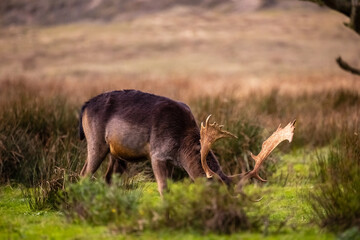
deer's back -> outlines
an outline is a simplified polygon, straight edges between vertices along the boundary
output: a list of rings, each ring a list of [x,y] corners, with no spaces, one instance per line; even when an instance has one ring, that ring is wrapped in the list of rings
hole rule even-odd
[[[127,159],[136,159],[149,158],[151,154],[158,154],[162,158],[161,154],[173,155],[170,158],[176,157],[177,152],[188,129],[198,128],[189,108],[185,104],[163,97],[134,90],[124,90],[104,93],[97,96],[89,100],[83,107],[83,118],[82,123],[89,122],[88,129],[83,128],[88,142],[92,138],[100,138],[106,141],[110,148],[110,152],[114,155]]]

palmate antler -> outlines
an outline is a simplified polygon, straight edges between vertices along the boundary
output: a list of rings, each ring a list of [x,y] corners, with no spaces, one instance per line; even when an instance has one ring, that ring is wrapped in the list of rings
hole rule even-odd
[[[262,144],[262,148],[259,154],[255,156],[251,152],[251,156],[255,161],[255,166],[253,170],[245,174],[238,184],[241,185],[246,180],[251,178],[255,178],[263,182],[267,181],[259,176],[258,172],[261,165],[269,155],[282,141],[287,140],[291,143],[294,132],[296,119],[295,121],[290,122],[286,127],[282,128],[279,126],[277,130]],[[206,120],[205,125],[201,123],[200,137],[201,147],[201,163],[204,170],[208,179],[217,174],[209,168],[207,163],[206,158],[211,148],[211,145],[217,140],[221,138],[230,137],[237,138],[235,135],[222,129],[223,126],[216,123],[209,124],[209,120],[211,116],[210,114]]]
[[[201,153],[201,163],[204,170],[206,174],[207,178],[211,178],[212,176],[216,175],[208,166],[206,159],[207,156],[211,148],[211,145],[217,140],[221,138],[225,138],[229,137],[233,138],[237,138],[235,135],[227,131],[223,130],[222,129],[223,125],[220,125],[215,122],[211,124],[209,124],[209,120],[211,116],[210,114],[206,119],[205,125],[205,127],[203,123],[201,123],[200,135]]]
[[[254,159],[255,163],[254,169],[246,174],[246,176],[248,179],[253,177],[263,182],[264,182],[268,181],[261,178],[258,173],[261,165],[264,161],[277,146],[283,141],[288,140],[290,144],[292,140],[294,132],[296,120],[293,121],[288,124],[288,125],[283,128],[282,129],[280,124],[277,129],[267,140],[263,142],[262,147],[262,148],[259,154],[255,156],[251,152],[251,157]]]

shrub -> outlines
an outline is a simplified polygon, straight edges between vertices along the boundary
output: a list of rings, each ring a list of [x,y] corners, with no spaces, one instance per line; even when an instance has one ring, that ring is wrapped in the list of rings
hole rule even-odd
[[[123,232],[140,231],[148,229],[155,230],[165,228],[191,230],[202,232],[232,233],[244,229],[258,230],[265,216],[258,214],[248,217],[246,211],[256,212],[256,206],[246,198],[232,196],[224,185],[216,181],[210,182],[205,179],[199,179],[192,183],[188,180],[169,184],[169,192],[165,193],[161,200],[157,191],[152,191],[141,185],[135,180],[130,180],[122,177],[116,178],[111,186],[106,185],[104,181],[93,181],[85,179],[68,187],[66,191],[66,197],[61,209],[71,221],[78,222],[84,221],[96,225],[111,225]]]
[[[66,188],[66,197],[61,209],[69,219],[75,222],[85,221],[95,225],[105,225],[111,223],[118,225],[120,228],[131,229],[133,228],[133,224],[137,225],[136,223],[138,215],[138,207],[142,193],[142,188],[139,187],[137,181],[124,177],[121,178],[114,176],[112,183],[110,186],[106,184],[104,180],[98,180],[94,181],[88,178],[84,179],[77,183],[71,184]]]
[[[249,199],[238,196],[234,196],[230,193],[225,185],[217,181],[209,182],[208,180],[201,178],[192,183],[188,179],[181,183],[170,183],[170,191],[165,194],[162,202],[158,205],[150,204],[143,204],[141,209],[148,225],[152,229],[167,228],[193,230],[201,232],[232,233],[241,230],[259,230],[263,216],[257,215],[249,218],[246,211],[254,210],[256,207],[254,203],[249,201]]]
[[[327,155],[319,155],[318,159],[316,172],[319,182],[311,193],[309,198],[312,208],[318,219],[321,225],[333,231],[341,231],[354,226],[360,227],[360,166],[360,139],[358,129],[349,128],[351,129],[344,129],[339,142],[333,147],[332,147]]]

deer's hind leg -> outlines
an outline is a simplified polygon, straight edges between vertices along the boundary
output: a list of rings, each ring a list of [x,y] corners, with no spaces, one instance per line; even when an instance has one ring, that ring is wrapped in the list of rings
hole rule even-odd
[[[83,127],[87,143],[87,158],[85,163],[80,174],[82,176],[86,176],[93,175],[99,167],[109,152],[109,146],[106,142],[104,136],[104,128],[99,127],[94,121],[90,121],[85,110],[82,120]]]
[[[111,183],[112,174],[114,173],[117,174],[121,174],[126,170],[127,166],[127,165],[126,161],[120,158],[113,155],[110,155],[110,159],[107,171],[105,177],[106,182],[109,184]]]
[[[101,144],[97,144],[91,143],[88,142],[88,148],[87,159],[83,167],[80,175],[83,176],[93,175],[99,167],[105,158],[109,151],[109,147],[108,146],[105,142]]]

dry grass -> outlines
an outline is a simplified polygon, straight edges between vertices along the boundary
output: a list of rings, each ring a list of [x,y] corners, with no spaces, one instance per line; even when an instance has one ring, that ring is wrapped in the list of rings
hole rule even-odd
[[[344,18],[338,14],[307,3],[302,3],[308,8],[271,9],[242,14],[205,10],[194,13],[186,8],[176,8],[131,20],[108,23],[80,23],[47,27],[5,27],[0,30],[0,80],[26,78],[38,85],[45,85],[45,90],[49,88],[66,93],[77,101],[81,101],[100,92],[112,89],[135,88],[187,101],[194,96],[211,94],[230,93],[234,95],[243,95],[258,91],[269,91],[275,87],[281,92],[289,92],[293,94],[339,88],[360,89],[358,78],[338,70],[334,58],[340,54],[355,66],[360,64],[360,52],[359,37],[342,25]]]

